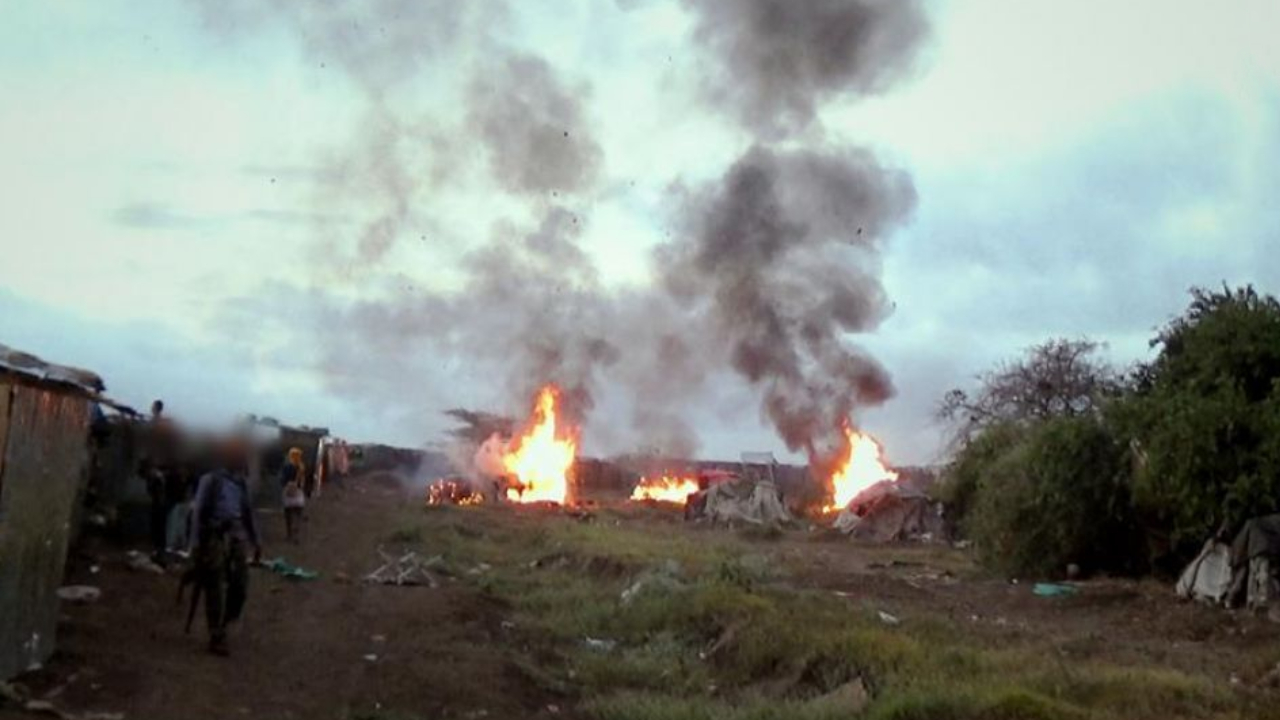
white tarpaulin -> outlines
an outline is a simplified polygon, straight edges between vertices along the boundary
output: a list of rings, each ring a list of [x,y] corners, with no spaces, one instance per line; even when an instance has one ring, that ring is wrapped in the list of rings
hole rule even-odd
[[[766,525],[780,524],[791,520],[789,513],[781,502],[776,485],[769,480],[757,480],[746,477],[714,484],[707,492],[703,516],[715,522]]]
[[[1205,545],[1201,553],[1185,568],[1176,585],[1176,591],[1179,597],[1217,603],[1224,601],[1230,589],[1232,580],[1232,571],[1230,559],[1231,549],[1227,544],[1211,539]]]

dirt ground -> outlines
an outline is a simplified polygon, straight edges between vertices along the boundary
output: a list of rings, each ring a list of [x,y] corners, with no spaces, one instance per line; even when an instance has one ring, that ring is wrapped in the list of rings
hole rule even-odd
[[[64,606],[56,656],[46,669],[19,679],[35,693],[70,711],[123,713],[124,718],[335,718],[340,719],[574,717],[573,703],[542,688],[523,673],[513,659],[502,606],[464,578],[443,583],[439,588],[370,586],[358,580],[378,564],[376,550],[406,510],[421,501],[406,494],[391,475],[359,478],[313,502],[304,539],[296,546],[281,542],[283,520],[278,514],[263,514],[268,557],[280,556],[322,575],[315,581],[287,580],[262,569],[253,570],[247,616],[232,638],[231,659],[208,655],[199,617],[191,635],[183,634],[184,609],[175,605],[176,577],[129,571],[124,562],[125,547],[91,539],[72,562],[67,582],[100,586],[103,595],[96,604]],[[1259,618],[1178,602],[1168,586],[1153,581],[1093,580],[1075,597],[1048,599],[1033,595],[1028,584],[975,577],[964,552],[926,546],[872,547],[796,530],[779,539],[758,542],[761,552],[791,569],[791,581],[902,617],[927,617],[970,628],[979,643],[1034,642],[1061,657],[1156,664],[1229,684],[1261,682],[1276,661],[1280,627]],[[652,526],[653,532],[728,532],[684,527],[676,517],[637,511],[619,521]],[[0,709],[0,719],[28,717],[14,709]],[[515,522],[538,522],[537,518],[512,516]]]
[[[301,543],[284,544],[282,516],[265,513],[265,557],[280,556],[322,575],[317,581],[287,580],[262,569],[253,569],[246,617],[231,637],[232,657],[223,659],[206,653],[200,616],[190,636],[183,633],[185,609],[175,606],[177,578],[129,571],[124,562],[124,549],[103,543],[89,543],[85,557],[75,558],[67,582],[100,586],[102,599],[91,605],[65,606],[56,655],[46,670],[21,679],[32,689],[71,711],[120,712],[127,718],[166,720],[170,718],[393,718],[398,710],[428,717],[537,717],[555,703],[513,671],[495,637],[502,612],[461,582],[435,588],[362,585],[358,579],[378,566],[377,545],[387,537],[387,516],[410,501],[392,477],[350,482],[346,490],[331,489],[309,507],[310,517]],[[23,717],[17,712],[0,710],[0,718]],[[101,570],[89,573],[95,558]]]

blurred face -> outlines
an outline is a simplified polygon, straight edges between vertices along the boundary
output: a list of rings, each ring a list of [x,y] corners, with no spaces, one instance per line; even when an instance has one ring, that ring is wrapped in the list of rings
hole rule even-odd
[[[247,471],[249,446],[242,438],[230,438],[223,441],[219,446],[219,460],[224,467],[234,472],[242,472]]]

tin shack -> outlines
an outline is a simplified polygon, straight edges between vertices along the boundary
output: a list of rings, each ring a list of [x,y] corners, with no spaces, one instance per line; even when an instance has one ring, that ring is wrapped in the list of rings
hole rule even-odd
[[[98,394],[104,389],[100,377],[88,371],[47,363],[39,358],[0,344],[0,681],[41,665],[53,653],[58,612],[57,590],[62,582],[66,558],[87,473],[90,427]]]

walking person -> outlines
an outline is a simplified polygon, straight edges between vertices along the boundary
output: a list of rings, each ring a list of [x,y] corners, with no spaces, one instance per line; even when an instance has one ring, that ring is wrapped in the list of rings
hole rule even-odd
[[[150,534],[154,561],[161,566],[167,565],[168,535],[169,521],[174,508],[182,499],[183,491],[179,460],[179,440],[177,428],[164,413],[164,402],[158,399],[152,403],[150,419],[144,431],[142,455],[137,472],[145,481],[150,503]]]
[[[283,510],[286,526],[286,537],[291,542],[297,542],[306,502],[306,495],[304,489],[306,474],[306,469],[301,448],[293,447],[288,452],[287,460],[281,468],[282,500]]]
[[[261,558],[261,546],[247,483],[247,446],[237,438],[224,442],[219,449],[218,467],[200,478],[193,505],[191,528],[198,581],[204,594],[210,651],[218,655],[228,655],[227,626],[241,617],[247,599],[248,581],[248,552],[252,550],[255,561]]]

